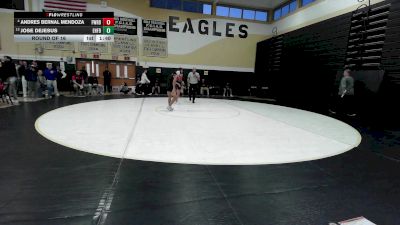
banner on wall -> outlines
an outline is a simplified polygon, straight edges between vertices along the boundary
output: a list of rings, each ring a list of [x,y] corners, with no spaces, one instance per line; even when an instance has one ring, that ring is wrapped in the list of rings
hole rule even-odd
[[[146,37],[152,37],[167,38],[167,24],[165,21],[147,20],[142,20],[142,24],[143,36]]]
[[[114,34],[114,42],[112,45],[112,54],[115,55],[125,55],[134,56],[134,57],[138,56],[138,40],[137,36],[132,35],[128,35]]]
[[[143,55],[150,57],[168,57],[168,49],[167,28],[167,22],[163,21],[149,20],[142,20],[143,43]]]
[[[92,53],[108,53],[108,47],[107,43],[102,43],[86,42],[83,42],[79,43],[79,51],[83,52]]]
[[[118,34],[133,35],[137,35],[137,20],[136,18],[120,17],[115,17],[114,33]]]
[[[52,43],[48,42],[50,43],[43,43],[42,46],[44,49],[49,50],[62,50],[71,51],[75,49],[74,47],[74,43],[72,42],[56,42]]]
[[[155,57],[167,57],[168,55],[168,43],[167,39],[154,38],[146,37],[148,38],[143,38],[143,54],[144,56]]]
[[[135,18],[119,17],[115,17],[114,43],[112,45],[112,53],[114,56],[125,55],[136,57],[138,56],[138,49],[137,26],[137,19]]]

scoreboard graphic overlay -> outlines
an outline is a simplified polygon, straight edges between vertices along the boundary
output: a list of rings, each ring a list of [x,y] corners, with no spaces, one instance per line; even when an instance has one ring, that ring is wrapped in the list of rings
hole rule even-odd
[[[115,21],[113,12],[14,12],[14,38],[15,42],[114,42],[114,25]]]

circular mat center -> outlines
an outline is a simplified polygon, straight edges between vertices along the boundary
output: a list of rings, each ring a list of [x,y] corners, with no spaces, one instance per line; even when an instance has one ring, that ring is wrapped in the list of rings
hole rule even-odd
[[[190,164],[223,165],[244,165],[289,163],[320,159],[337,155],[350,150],[359,145],[361,138],[360,134],[352,127],[342,122],[332,118],[311,112],[279,106],[252,102],[206,99],[198,98],[194,104],[185,99],[181,98],[172,112],[166,110],[167,98],[131,98],[126,99],[99,101],[85,103],[68,106],[51,111],[43,115],[37,120],[35,125],[38,132],[49,140],[70,148],[90,153],[113,157],[149,161]]]

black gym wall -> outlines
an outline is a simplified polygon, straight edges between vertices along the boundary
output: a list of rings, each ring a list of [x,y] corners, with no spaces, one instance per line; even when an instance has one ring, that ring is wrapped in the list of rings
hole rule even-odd
[[[337,17],[290,32],[258,43],[256,63],[256,78],[268,84],[272,91],[271,95],[277,99],[279,104],[320,112],[326,112],[333,96],[337,93],[337,83],[336,74],[342,73],[346,60],[346,53],[351,23],[352,13],[348,13]],[[371,101],[369,107],[364,108],[362,113],[377,116],[381,113],[385,115],[395,112],[392,99],[399,95],[400,85],[400,0],[388,0],[372,6],[377,7],[391,3],[389,19],[387,24],[386,35],[382,56],[380,69],[385,70],[384,80],[376,96],[377,100],[367,99],[363,102]],[[271,47],[277,38],[282,39],[281,54],[277,56],[271,53]]]
[[[378,109],[381,113],[383,117],[394,118],[396,119],[393,121],[400,121],[398,118],[400,114],[400,111],[397,106],[400,98],[400,1],[396,0],[385,0],[386,4],[391,3],[389,18],[387,25],[386,34],[386,38],[385,43],[383,48],[382,61],[382,65],[385,71],[385,75],[383,83],[379,94],[380,104]]]
[[[333,90],[332,84],[334,82],[337,71],[343,69],[349,31],[351,14],[349,13],[325,21],[302,28],[282,35],[282,47],[281,54],[275,59],[270,59],[271,55],[268,49],[273,41],[270,39],[259,43],[257,48],[256,69],[256,76],[270,87],[272,94],[278,101],[281,104],[317,111],[324,107],[327,107],[327,101]],[[279,62],[272,65],[267,62],[274,61]]]

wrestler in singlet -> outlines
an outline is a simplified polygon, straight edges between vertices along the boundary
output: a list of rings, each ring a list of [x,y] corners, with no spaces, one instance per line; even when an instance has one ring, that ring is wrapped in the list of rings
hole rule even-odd
[[[168,105],[167,109],[170,111],[173,111],[172,105],[178,100],[180,92],[181,85],[183,78],[180,73],[180,71],[176,71],[176,73],[170,75],[169,79],[168,77],[167,87],[168,101]],[[175,88],[174,86],[175,84]]]

